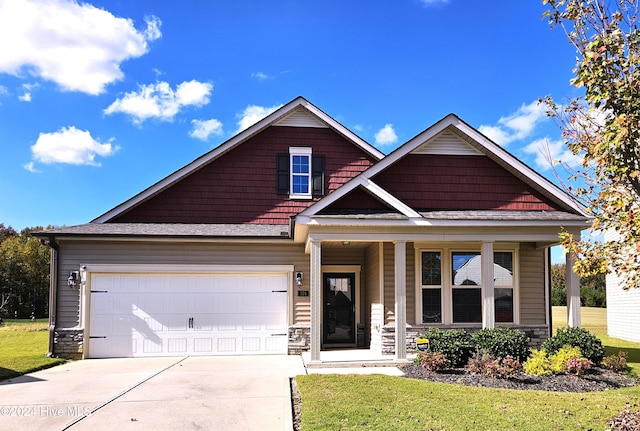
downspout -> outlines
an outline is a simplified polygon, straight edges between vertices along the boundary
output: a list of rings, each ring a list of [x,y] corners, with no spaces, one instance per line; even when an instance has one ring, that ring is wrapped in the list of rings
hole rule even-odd
[[[50,282],[49,305],[49,331],[47,356],[51,358],[54,354],[54,334],[56,323],[57,301],[58,269],[58,261],[59,245],[55,240],[55,236],[49,236],[47,240],[42,240],[42,243],[50,247]]]

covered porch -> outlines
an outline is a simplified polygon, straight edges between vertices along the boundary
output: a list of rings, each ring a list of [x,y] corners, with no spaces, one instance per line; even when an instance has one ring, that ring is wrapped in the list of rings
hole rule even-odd
[[[530,229],[480,228],[459,227],[455,229],[427,227],[393,229],[381,226],[315,226],[309,227],[305,248],[310,260],[309,286],[310,333],[308,352],[303,353],[306,363],[311,366],[323,364],[375,366],[406,362],[414,351],[416,338],[429,327],[476,330],[498,326],[516,327],[524,331],[534,340],[548,337],[551,324],[550,307],[550,246],[557,244],[557,227]],[[327,309],[331,305],[328,295],[343,295],[353,282],[351,338],[339,339],[346,333],[338,331]],[[570,326],[580,326],[579,279],[571,270],[567,277],[568,319]],[[463,256],[476,258],[480,281],[471,286],[469,281],[458,282],[452,272],[461,273],[461,264],[453,262]],[[441,262],[439,286],[424,285],[425,254],[435,254]],[[497,274],[496,256],[502,257],[506,254],[510,255],[512,283],[507,287]],[[458,297],[479,295],[477,312],[460,311],[465,307],[454,304]],[[512,294],[507,301],[511,315],[496,307],[497,294],[506,290]],[[567,268],[573,267],[573,257],[567,254]],[[342,279],[354,273],[353,281]],[[504,301],[498,298],[498,308],[504,305]],[[436,309],[441,317],[433,317]]]

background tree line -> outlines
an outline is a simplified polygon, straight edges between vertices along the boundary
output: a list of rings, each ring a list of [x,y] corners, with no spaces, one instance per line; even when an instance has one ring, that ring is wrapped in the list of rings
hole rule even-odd
[[[606,276],[603,274],[596,274],[594,275],[582,276],[580,279],[580,293],[581,305],[591,307],[606,307]],[[566,280],[566,264],[552,264],[551,271],[552,297],[552,305],[557,306],[562,306],[567,305]]]
[[[25,228],[18,233],[11,226],[5,227],[4,223],[0,223],[0,317],[19,318],[40,318],[48,316],[49,272],[50,251],[48,247],[40,243],[39,239],[31,235],[35,232],[42,231],[42,227]]]

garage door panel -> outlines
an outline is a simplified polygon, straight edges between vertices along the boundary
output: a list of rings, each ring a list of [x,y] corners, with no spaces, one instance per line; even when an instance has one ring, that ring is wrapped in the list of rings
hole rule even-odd
[[[288,274],[199,274],[187,275],[165,274],[91,274],[90,336],[107,337],[91,339],[89,353],[91,357],[144,356],[211,354],[226,355],[230,354],[285,353],[287,348],[286,326]],[[101,288],[106,292],[101,293],[95,292]]]

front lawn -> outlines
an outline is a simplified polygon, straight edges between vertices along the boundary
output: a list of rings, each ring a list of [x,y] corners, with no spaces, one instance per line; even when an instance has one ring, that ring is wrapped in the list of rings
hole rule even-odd
[[[34,322],[27,320],[5,320],[4,325],[0,326],[0,380],[6,379],[63,363],[63,359],[46,357],[48,338],[47,319],[41,319]]]
[[[608,421],[627,407],[634,411],[640,407],[640,387],[636,387],[589,393],[568,393],[495,389],[430,382],[406,378],[375,375],[310,375],[295,377],[302,395],[302,431],[367,429],[374,430],[502,430],[506,429],[525,430],[606,430]],[[640,375],[640,343],[629,343],[606,336],[606,309],[582,308],[582,326],[602,339],[608,354],[623,350],[628,352],[629,366]],[[554,307],[554,328],[566,326],[566,307]]]

